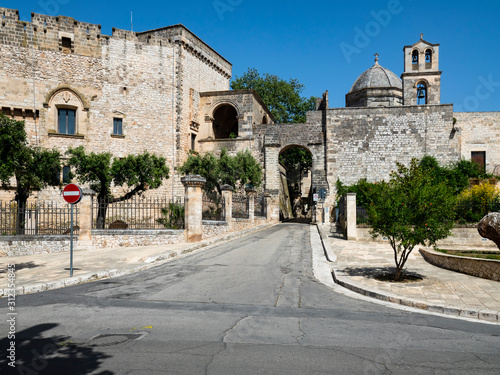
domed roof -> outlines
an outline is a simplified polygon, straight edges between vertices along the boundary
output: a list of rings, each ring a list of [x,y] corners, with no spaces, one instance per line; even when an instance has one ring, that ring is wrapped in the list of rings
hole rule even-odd
[[[349,93],[353,93],[364,89],[371,88],[396,88],[402,90],[402,82],[400,78],[395,74],[391,71],[387,69],[382,67],[378,62],[378,56],[376,53],[375,64],[359,76],[353,85]]]

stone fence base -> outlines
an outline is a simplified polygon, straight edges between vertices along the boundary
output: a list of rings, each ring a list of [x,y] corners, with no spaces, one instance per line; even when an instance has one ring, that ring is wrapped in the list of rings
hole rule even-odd
[[[160,230],[92,230],[92,246],[96,248],[127,247],[174,244],[185,242],[185,235],[184,230],[174,230],[162,229]]]
[[[23,236],[0,236],[0,257],[11,256],[31,255],[38,254],[50,253],[69,252],[70,248],[70,235],[27,235]],[[76,251],[78,248],[78,236],[74,236],[74,244]]]
[[[437,246],[467,246],[473,248],[477,247],[496,248],[498,247],[491,241],[480,236],[476,226],[458,226],[453,229],[451,235],[445,239],[437,242]],[[369,232],[371,228],[368,226],[358,226],[356,240],[358,241],[387,241],[382,238],[378,237],[374,240],[371,236]]]

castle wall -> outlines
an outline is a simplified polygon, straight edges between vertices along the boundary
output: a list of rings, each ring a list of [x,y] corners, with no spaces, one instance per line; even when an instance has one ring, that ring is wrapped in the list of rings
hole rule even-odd
[[[77,21],[69,17],[53,17],[32,13],[32,23],[20,21],[17,11],[0,7],[0,14],[5,14],[0,29],[0,104],[3,113],[25,121],[30,143],[36,144],[38,134],[39,146],[57,149],[63,154],[70,147],[84,146],[90,152],[110,152],[117,157],[140,153],[146,150],[166,158],[171,172],[171,178],[165,182],[162,188],[149,192],[154,195],[170,192],[174,183],[176,193],[184,192],[177,176],[172,176],[174,170],[173,159],[178,166],[183,162],[190,147],[190,122],[197,117],[200,91],[228,89],[232,65],[183,26],[178,25],[142,33],[113,29],[113,36],[102,35],[100,26]],[[58,134],[57,109],[67,107],[76,110],[76,134]],[[123,135],[113,135],[113,117],[123,119]],[[35,127],[33,116],[34,101],[39,118]],[[35,88],[35,97],[33,97],[33,80]]]
[[[471,160],[471,152],[476,151],[482,151],[486,152],[486,172],[491,173],[500,174],[500,150],[498,146],[500,143],[500,112],[455,112],[453,115],[456,119],[455,127],[459,129],[461,144],[460,151],[462,159]]]
[[[441,164],[448,164],[460,160],[458,136],[452,134],[453,118],[452,105],[437,105],[433,106],[418,106],[383,108],[341,108],[327,110],[327,172],[329,185],[334,186],[337,178],[345,184],[355,184],[360,178],[365,178],[370,181],[388,180],[391,170],[396,169],[396,161],[407,165],[412,158],[421,158],[426,155],[433,155]]]

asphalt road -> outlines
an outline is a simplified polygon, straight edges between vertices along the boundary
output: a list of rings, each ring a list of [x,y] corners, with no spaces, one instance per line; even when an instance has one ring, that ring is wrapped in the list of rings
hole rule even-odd
[[[16,348],[17,374],[275,374],[500,374],[500,326],[458,320],[400,310],[353,298],[337,292],[316,281],[313,277],[308,225],[287,223],[276,226],[134,275],[30,295],[17,297]],[[10,341],[2,333],[0,367],[2,375],[10,369],[5,353]],[[8,332],[7,313],[0,323],[1,332]],[[6,311],[6,300],[2,299],[2,311]]]

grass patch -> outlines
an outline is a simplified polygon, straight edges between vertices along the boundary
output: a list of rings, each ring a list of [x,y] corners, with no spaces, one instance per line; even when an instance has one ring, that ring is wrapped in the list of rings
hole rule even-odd
[[[466,257],[481,258],[481,259],[500,260],[500,253],[496,252],[484,251],[463,251],[453,250],[435,249],[435,250],[446,254]]]

